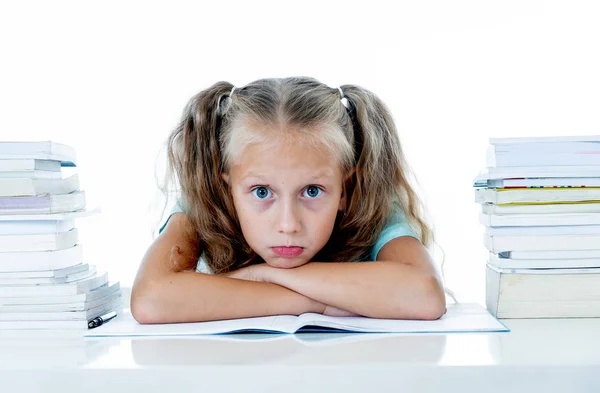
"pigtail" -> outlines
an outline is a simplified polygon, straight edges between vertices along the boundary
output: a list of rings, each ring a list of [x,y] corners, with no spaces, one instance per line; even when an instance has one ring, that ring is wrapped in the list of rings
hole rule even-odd
[[[169,163],[176,173],[181,189],[181,199],[194,231],[190,236],[192,242],[202,248],[207,262],[213,273],[219,273],[236,268],[230,261],[240,261],[240,250],[247,251],[249,248],[243,239],[227,184],[222,177],[224,162],[219,139],[224,115],[231,100],[229,94],[233,85],[227,82],[218,82],[190,99],[183,113],[181,122],[169,138]]]
[[[353,189],[348,201],[348,215],[358,221],[363,217],[368,217],[372,220],[370,224],[355,222],[345,224],[355,228],[359,227],[370,228],[377,233],[384,227],[386,219],[392,215],[397,203],[405,214],[409,223],[420,237],[423,244],[428,246],[431,241],[431,230],[421,217],[421,208],[420,201],[409,181],[411,172],[403,153],[395,124],[387,106],[372,92],[354,85],[345,85],[340,88],[349,102],[349,110],[354,128],[356,167]]]

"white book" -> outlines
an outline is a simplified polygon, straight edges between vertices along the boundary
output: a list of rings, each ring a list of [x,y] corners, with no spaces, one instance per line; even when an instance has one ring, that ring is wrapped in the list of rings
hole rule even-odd
[[[534,177],[560,177],[564,176],[579,177],[597,177],[600,172],[600,166],[558,166],[553,166],[540,167],[536,166],[528,166],[504,168],[492,167],[486,168],[486,171],[495,178]]]
[[[529,205],[506,205],[484,204],[481,205],[481,211],[486,214],[506,215],[513,214],[541,214],[574,213],[600,213],[600,203],[583,203],[571,204],[568,203],[564,204],[551,204]]]
[[[534,137],[519,137],[497,138],[490,138],[488,142],[492,145],[500,145],[504,146],[509,145],[513,145],[539,143],[552,143],[564,145],[566,143],[596,142],[600,142],[600,135],[588,135],[586,136],[556,136]]]
[[[75,149],[67,145],[50,141],[40,141],[30,142],[24,141],[22,142],[0,142],[0,159],[29,159],[52,160],[59,161],[63,167],[68,167],[76,166],[76,154]]]
[[[110,302],[122,296],[121,291],[115,291],[105,296],[92,300],[86,300],[67,303],[49,304],[24,304],[0,305],[0,313],[5,312],[57,312],[80,311],[88,310]]]
[[[503,258],[496,254],[490,253],[488,259],[488,264],[499,269],[513,269],[509,271],[515,273],[517,269],[533,269],[536,273],[541,269],[551,269],[554,273],[559,273],[564,269],[575,269],[592,268],[600,268],[600,258],[559,259],[521,259]]]
[[[492,227],[519,226],[543,226],[566,225],[600,225],[600,213],[557,213],[535,214],[490,214],[480,213],[479,218],[479,222],[485,226]]]
[[[4,235],[0,236],[0,253],[8,252],[50,251],[59,250],[74,247],[78,242],[78,231],[76,227],[67,232],[52,234],[26,235]]]
[[[33,272],[54,270],[68,268],[82,263],[82,245],[79,244],[72,247],[53,251],[14,252],[4,252],[0,253],[0,273],[17,272]]]
[[[85,208],[85,195],[84,191],[77,191],[69,194],[20,197],[0,197],[0,215],[35,214],[48,214],[70,212],[81,210]]]
[[[75,228],[75,223],[74,219],[67,219],[63,220],[30,220],[26,221],[22,220],[4,221],[0,220],[0,235],[27,235],[63,233]]]
[[[250,331],[286,333],[290,334],[298,332],[317,330],[329,330],[354,332],[435,333],[458,331],[464,332],[469,331],[509,331],[504,325],[494,318],[478,304],[463,303],[447,305],[447,313],[439,319],[434,321],[381,319],[361,317],[335,317],[314,313],[306,313],[298,316],[292,315],[286,315],[191,323],[159,324],[149,324],[143,325],[136,322],[129,313],[124,313],[107,324],[90,330],[86,333],[86,337],[94,337],[117,336],[121,337],[140,336],[181,336],[217,334]]]
[[[68,194],[79,190],[79,178],[77,174],[71,176],[63,179],[42,179],[20,178],[0,178],[0,197],[35,196],[49,194]]]
[[[600,225],[568,226],[556,225],[558,226],[536,226],[528,227],[524,226],[506,227],[485,227],[485,233],[490,236],[536,236],[559,235],[600,235]],[[600,243],[598,248],[600,249]]]
[[[576,178],[597,178],[600,173],[600,166],[563,166],[561,167],[518,167],[498,168],[490,167],[480,172],[474,179],[473,183],[476,187],[483,183],[487,184],[489,180],[502,179],[527,178],[559,178],[563,177]]]
[[[531,204],[538,203],[594,201],[600,201],[600,188],[589,188],[536,188],[514,189],[477,188],[474,190],[476,203],[485,204],[502,204],[527,203]]]
[[[0,306],[21,305],[40,305],[67,304],[81,302],[90,302],[120,291],[120,282],[111,282],[90,291],[81,293],[67,295],[53,296],[22,296],[0,297]]]
[[[9,321],[21,322],[30,321],[87,321],[115,310],[120,310],[122,303],[122,297],[118,297],[113,300],[105,304],[99,305],[90,309],[78,311],[61,311],[55,312],[51,311],[43,312],[0,312],[0,322]]]
[[[77,282],[91,277],[96,275],[97,270],[95,266],[90,266],[86,265],[88,269],[67,275],[63,277],[48,277],[26,278],[0,278],[0,285],[14,285],[12,286],[20,285],[38,285],[59,284]]]
[[[39,171],[61,173],[61,165],[60,161],[52,160],[26,159],[0,159],[0,177],[3,177],[5,172],[18,171]]]
[[[81,263],[69,267],[51,270],[31,271],[0,272],[0,279],[16,279],[39,278],[49,278],[53,279],[58,278],[63,278],[69,276],[73,274],[84,272],[90,270],[90,265]]]
[[[524,236],[520,235],[510,236],[491,236],[484,233],[484,246],[491,252],[496,254],[506,251],[538,251],[561,250],[596,250],[600,249],[600,234],[588,235],[554,235]]]
[[[498,253],[501,257],[520,260],[543,259],[551,259],[555,260],[560,259],[600,259],[600,248],[595,250],[549,250],[527,251],[510,251]]]
[[[62,173],[60,172],[46,171],[34,170],[32,171],[0,171],[0,179],[26,178],[33,179],[62,179]]]
[[[58,320],[42,321],[38,320],[32,321],[0,321],[0,330],[58,330],[62,331],[67,330],[81,330],[83,331],[88,329],[88,321],[84,319],[78,320]],[[120,306],[115,310],[119,314],[123,312]],[[104,324],[106,325],[112,323],[112,319]],[[100,317],[101,314],[95,315]],[[96,318],[93,317],[89,319]]]
[[[72,283],[29,286],[0,286],[0,297],[40,297],[45,296],[49,297],[80,294],[88,292],[108,283],[108,275],[105,271],[105,273],[91,277]]]
[[[0,222],[5,221],[50,221],[69,220],[71,219],[87,217],[101,212],[101,209],[98,207],[90,209],[82,209],[74,211],[61,212],[55,213],[42,213],[20,214],[0,215]]]
[[[507,272],[486,264],[486,304],[489,311],[498,318],[559,318],[582,317],[600,317],[600,269],[572,269],[555,274],[548,271],[539,272],[523,271],[517,273]]]
[[[499,168],[533,166],[596,166],[600,165],[600,151],[581,151],[539,154],[520,152],[492,152],[486,156],[486,167],[495,167]],[[598,144],[597,149],[600,149],[600,144]]]
[[[534,139],[520,138],[496,138],[490,140],[491,145],[486,152],[486,162],[488,167],[529,166],[586,165],[600,165],[600,141],[597,140],[598,136],[593,136],[580,139],[575,139],[571,137],[561,138],[538,138]]]
[[[477,187],[502,188],[515,188],[534,187],[538,188],[542,187],[546,188],[563,187],[600,187],[600,177],[544,177],[532,178],[518,177],[520,178],[504,179],[487,179],[483,178],[474,180],[474,186]]]

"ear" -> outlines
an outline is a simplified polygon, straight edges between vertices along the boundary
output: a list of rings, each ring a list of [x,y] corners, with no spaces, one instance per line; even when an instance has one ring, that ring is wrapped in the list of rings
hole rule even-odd
[[[229,175],[225,173],[222,173],[221,176],[226,183],[229,184]]]

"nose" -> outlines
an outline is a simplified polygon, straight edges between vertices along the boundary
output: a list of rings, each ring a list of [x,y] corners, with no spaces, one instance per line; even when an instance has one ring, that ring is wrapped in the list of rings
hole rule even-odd
[[[301,231],[301,221],[300,216],[297,205],[292,202],[283,202],[280,206],[279,216],[277,224],[278,226],[278,231],[281,233],[295,233]]]

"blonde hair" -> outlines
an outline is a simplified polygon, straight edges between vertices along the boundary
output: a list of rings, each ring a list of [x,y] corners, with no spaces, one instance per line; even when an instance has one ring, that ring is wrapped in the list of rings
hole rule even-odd
[[[191,238],[203,252],[209,269],[216,274],[263,262],[245,241],[234,207],[229,186],[221,176],[249,143],[266,143],[265,136],[244,126],[248,120],[265,127],[276,125],[278,130],[296,129],[301,130],[302,141],[322,146],[338,155],[346,180],[342,186],[347,197],[345,211],[337,215],[332,235],[328,242],[312,259],[320,261],[345,261],[366,260],[387,220],[399,207],[425,246],[430,246],[433,240],[432,231],[423,219],[421,202],[409,182],[410,170],[405,159],[393,119],[386,105],[372,92],[354,85],[342,85],[341,89],[348,102],[348,109],[343,105],[338,88],[331,88],[312,78],[303,77],[260,79],[238,89],[230,96],[233,85],[227,82],[219,82],[192,97],[185,108],[180,122],[167,139],[167,174],[162,191],[167,192],[170,182],[178,182],[181,192],[181,198],[192,227]]]

